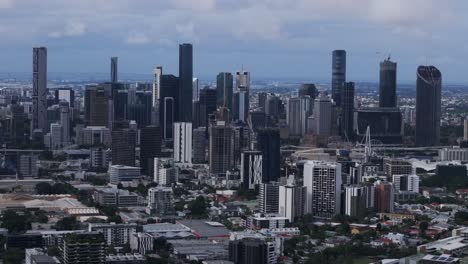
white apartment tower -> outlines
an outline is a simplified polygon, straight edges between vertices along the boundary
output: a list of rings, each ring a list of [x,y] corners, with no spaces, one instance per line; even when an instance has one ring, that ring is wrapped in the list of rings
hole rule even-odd
[[[175,122],[174,125],[174,160],[176,163],[191,164],[192,160],[192,123],[186,122]]]
[[[334,162],[312,161],[307,161],[304,165],[304,170],[303,175],[304,181],[303,183],[306,188],[307,195],[306,198],[306,213],[310,213],[316,217],[323,218],[331,218],[336,214],[340,214],[341,204],[341,187],[342,183],[341,164]]]

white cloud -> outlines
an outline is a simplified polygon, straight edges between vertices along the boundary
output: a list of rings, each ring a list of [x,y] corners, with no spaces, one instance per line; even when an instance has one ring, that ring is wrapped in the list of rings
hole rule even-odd
[[[142,45],[150,43],[152,41],[146,35],[139,33],[132,33],[127,37],[125,41],[127,44],[138,45]]]
[[[50,38],[51,37],[53,38],[68,37],[75,37],[84,35],[86,32],[86,26],[85,24],[81,22],[74,21],[72,22],[68,22],[63,29],[64,30],[59,31],[55,31],[48,34]]]

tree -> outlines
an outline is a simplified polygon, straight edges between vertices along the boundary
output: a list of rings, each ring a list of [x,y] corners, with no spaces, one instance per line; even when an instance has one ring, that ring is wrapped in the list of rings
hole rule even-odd
[[[79,228],[79,224],[76,219],[75,217],[71,216],[69,217],[65,217],[61,219],[56,223],[55,228],[55,229],[60,230],[75,230]]]
[[[468,223],[468,212],[464,211],[459,211],[455,213],[454,218],[455,223],[459,225],[464,225]]]
[[[111,223],[118,223],[116,224],[122,223],[122,220],[120,216],[118,215],[112,215],[114,216],[110,216],[108,219],[108,222]]]
[[[419,227],[421,234],[425,234],[425,233],[429,226],[428,222],[424,221],[422,221],[421,223],[420,221]]]
[[[5,251],[4,258],[3,257],[4,264],[15,264],[22,263],[22,262],[24,258],[24,250],[16,248],[10,248]]]
[[[25,231],[31,228],[31,224],[29,219],[25,216],[21,216],[16,213],[16,212],[12,210],[8,210],[3,213],[1,227],[4,228],[8,229],[9,233],[20,233]]]
[[[207,206],[205,199],[203,196],[198,196],[196,199],[189,204],[189,209],[194,216],[202,216],[206,214]]]

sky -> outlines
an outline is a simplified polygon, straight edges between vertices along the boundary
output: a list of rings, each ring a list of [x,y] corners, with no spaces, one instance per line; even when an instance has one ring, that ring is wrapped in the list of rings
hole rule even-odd
[[[462,0],[215,0],[0,0],[0,72],[30,72],[32,67],[32,47],[45,45],[48,49],[48,72],[104,73],[109,71],[111,56],[119,56],[119,72],[128,73],[151,74],[153,66],[162,65],[166,73],[178,74],[178,44],[188,42],[194,44],[194,75],[203,78],[214,78],[219,71],[250,70],[253,79],[268,78],[305,80],[315,82],[325,82],[331,80],[331,54],[333,49],[345,49],[347,53],[347,81],[377,81],[379,77],[379,62],[388,56],[398,63],[398,81],[403,82],[415,82],[417,65],[432,64],[440,69],[445,83],[468,83],[468,19],[466,15],[468,1]]]

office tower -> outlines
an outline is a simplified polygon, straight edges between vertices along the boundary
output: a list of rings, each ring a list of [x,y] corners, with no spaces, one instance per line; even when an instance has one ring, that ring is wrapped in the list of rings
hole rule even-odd
[[[111,94],[107,87],[99,85],[98,86],[90,85],[86,86],[85,95],[85,116],[86,122],[88,126],[100,126],[112,128],[109,126],[112,121],[112,113],[111,115],[112,104],[110,103],[111,99]]]
[[[222,72],[217,75],[216,93],[217,95],[217,106],[220,107],[227,107],[232,114],[233,108],[232,104],[233,100],[233,77],[231,73],[227,72]]]
[[[80,145],[87,145],[91,146],[96,145],[100,145],[111,146],[111,133],[109,129],[105,127],[87,127],[77,131],[77,143]]]
[[[240,176],[243,189],[254,189],[258,184],[262,183],[262,153],[259,151],[243,151],[241,154],[241,167]]]
[[[326,96],[320,93],[319,98],[315,99],[314,108],[314,129],[315,134],[319,136],[324,138],[328,138],[331,134],[332,118],[332,105],[331,100]]]
[[[361,108],[356,111],[356,119],[357,127],[355,128],[355,132],[359,140],[366,136],[367,131],[367,127],[370,127],[371,138],[380,141],[385,144],[401,144],[403,136],[404,130],[402,114],[398,107],[393,108]]]
[[[121,165],[111,165],[109,168],[109,175],[110,183],[116,185],[123,182],[131,182],[136,180],[140,180],[141,176],[141,169],[138,167],[129,166]]]
[[[162,66],[158,66],[153,69],[153,77],[152,102],[152,106],[155,108],[157,108],[159,102],[161,89],[161,77],[163,73],[163,69]]]
[[[378,181],[380,182],[375,183],[374,188],[375,186],[375,208],[377,212],[382,213],[393,213],[394,209],[394,187],[392,183],[386,182],[382,182]]]
[[[236,91],[238,95],[236,102],[236,107],[235,115],[237,119],[246,123],[248,117],[250,105],[249,101],[250,93],[250,73],[245,71],[236,72]]]
[[[188,122],[174,122],[174,160],[176,163],[191,164],[192,160],[192,123]]]
[[[140,166],[143,172],[148,174],[151,170],[151,163],[153,158],[161,156],[161,150],[162,140],[161,131],[159,127],[155,126],[148,126],[141,129],[140,136]]]
[[[374,184],[375,188],[375,208],[377,212],[382,213],[392,213],[394,210],[394,188],[392,184],[392,183],[385,182],[385,183],[378,182]]]
[[[151,215],[156,215],[161,216],[171,214],[174,212],[174,198],[173,189],[170,187],[165,187],[160,186],[156,187],[148,189],[148,201],[147,212]]]
[[[160,79],[159,104],[159,122],[164,140],[169,140],[173,138],[173,124],[176,119],[177,107],[176,102],[177,92],[179,88],[179,78],[173,75],[161,75]]]
[[[291,183],[289,183],[286,185],[279,186],[279,203],[278,212],[280,216],[287,217],[292,224],[295,220],[295,219],[304,215],[304,205],[306,201],[306,186],[297,186]]]
[[[316,84],[308,83],[303,83],[299,88],[298,93],[298,97],[306,96],[310,96],[311,100],[313,100],[317,97],[318,93],[318,91],[315,85]]]
[[[117,83],[118,81],[118,57],[111,57],[111,82],[113,83]]]
[[[332,97],[337,106],[341,106],[341,94],[343,87],[344,82],[346,81],[346,50],[334,50],[332,56]]]
[[[259,189],[258,204],[260,212],[260,213],[267,214],[274,214],[278,213],[279,203],[279,190],[280,184],[277,182],[272,182],[268,183],[263,183],[259,185]]]
[[[111,160],[111,150],[98,147],[94,147],[96,148],[91,148],[90,153],[90,166],[93,168],[108,168],[109,164]]]
[[[269,95],[267,98],[266,102],[265,111],[267,115],[268,116],[276,120],[279,119],[281,106],[282,103],[280,97],[275,95]]]
[[[136,91],[134,101],[133,103],[129,103],[128,108],[128,112],[129,120],[135,120],[139,128],[145,127],[151,124],[152,106],[151,105],[152,96],[151,92],[145,91]]]
[[[254,111],[254,112],[250,112],[250,124],[252,129],[256,132],[260,129],[267,127],[267,117],[264,111]]]
[[[390,61],[390,58],[389,58],[380,63],[380,73],[379,96],[379,107],[396,107],[397,105],[396,86],[397,88],[397,63]]]
[[[63,140],[62,142],[63,136],[63,127],[58,123],[52,123],[50,126],[50,134],[50,140],[49,144],[47,144],[51,150],[57,150],[62,148],[63,146]]]
[[[465,117],[464,122],[464,135],[463,139],[464,141],[468,141],[468,118]]]
[[[193,78],[192,83],[192,100],[194,101],[198,101],[199,97],[199,79],[197,78]]]
[[[19,105],[16,101],[9,106],[11,114],[11,117],[9,126],[11,131],[10,134],[10,141],[14,144],[19,145],[25,142],[29,137],[29,131],[27,131],[27,125],[25,122],[28,118],[23,105]]]
[[[353,82],[344,82],[341,96],[342,116],[342,134],[346,140],[353,140],[354,130],[353,128],[354,124],[354,101],[355,87]]]
[[[130,242],[131,235],[137,231],[137,224],[135,223],[120,224],[112,223],[90,223],[88,226],[88,232],[97,232],[103,234],[105,242],[108,246],[121,247],[125,246],[125,244],[129,244]]]
[[[176,121],[183,122],[192,122],[192,101],[193,63],[193,49],[192,44],[185,43],[179,46],[179,84],[177,97],[176,102],[178,109],[176,117]]]
[[[217,99],[217,90],[215,89],[205,88],[200,91],[199,108],[198,114],[197,127],[208,127],[208,116],[214,112],[216,111]]]
[[[192,137],[193,141],[193,151],[192,162],[195,164],[201,164],[206,163],[207,138],[206,137],[206,128],[204,127],[199,127],[195,129],[194,128],[192,133],[193,133]]]
[[[61,102],[59,101],[64,101],[68,102],[71,108],[74,108],[75,106],[75,94],[73,89],[71,88],[59,88],[54,91],[55,100],[55,104],[59,104]]]
[[[224,174],[228,170],[232,169],[233,165],[233,141],[234,133],[232,127],[225,125],[222,121],[217,124],[209,127],[209,161],[210,173],[215,174]]]
[[[276,181],[279,179],[280,175],[281,158],[280,151],[280,137],[279,130],[275,129],[263,129],[258,132],[257,138],[258,146],[258,150],[262,152],[262,182],[267,183],[272,181]]]
[[[135,155],[136,135],[136,131],[127,128],[115,130],[111,132],[112,136],[111,135],[112,141],[112,165],[118,165],[135,166]]]
[[[65,101],[61,101],[63,102],[60,102],[60,123],[62,127],[63,131],[62,132],[62,137],[63,145],[68,145],[71,143],[70,138],[70,133],[71,129],[70,124],[70,112],[69,103]]]
[[[153,166],[154,170],[153,175],[153,180],[156,184],[157,182],[159,186],[171,186],[171,185],[176,183],[178,179],[178,173],[177,169],[174,165],[174,160],[171,158],[154,158],[153,161]]]
[[[44,47],[33,48],[33,80],[32,101],[33,105],[32,114],[32,120],[31,131],[39,129],[44,134],[48,132],[47,115],[46,110],[47,112],[47,49]]]
[[[419,176],[418,176],[414,174],[412,175],[393,175],[392,180],[395,190],[400,191],[408,191],[412,192],[419,193]]]
[[[441,101],[441,96],[442,78],[441,73],[435,66],[419,66],[417,72],[416,101],[416,117],[415,140],[417,146],[431,146],[439,144],[440,136]]]
[[[336,214],[340,214],[341,206],[341,185],[342,181],[341,164],[333,162],[311,161],[307,161],[304,165],[304,169],[303,176],[304,180],[303,184],[307,189],[307,195],[305,211],[319,218],[331,218]]]
[[[106,242],[104,238],[103,234],[96,232],[86,232],[84,233],[79,233],[67,234],[60,245],[60,259],[62,264],[75,264],[79,263],[100,264],[104,264],[106,259]]]
[[[305,96],[303,97],[289,98],[287,102],[287,113],[286,118],[289,128],[289,135],[295,137],[300,137],[306,134],[307,128],[307,121],[308,115],[310,111],[309,106],[310,108],[310,96]]]
[[[118,121],[129,120],[128,116],[129,102],[129,90],[123,89],[117,89],[112,91],[113,95],[112,99],[113,109],[113,121]]]
[[[262,92],[261,92],[257,94],[258,98],[258,100],[257,104],[261,111],[265,112],[266,110],[266,102],[268,95],[268,93]]]
[[[23,154],[19,156],[17,167],[18,176],[23,177],[37,177],[38,175],[38,165],[37,167],[38,156],[33,154],[29,154],[27,155]]]
[[[244,238],[240,240],[229,241],[229,261],[238,264],[265,264],[276,263],[278,257],[275,251],[275,247],[273,242],[268,242],[260,239],[254,238]]]
[[[383,161],[383,170],[386,176],[390,179],[395,175],[406,175],[413,174],[413,172],[412,163],[408,160],[400,158],[385,158]]]
[[[349,216],[361,218],[366,216],[367,211],[368,207],[368,191],[373,189],[366,186],[356,185],[352,185],[350,186],[346,186],[344,193],[345,197],[344,200],[345,204],[344,213]]]

